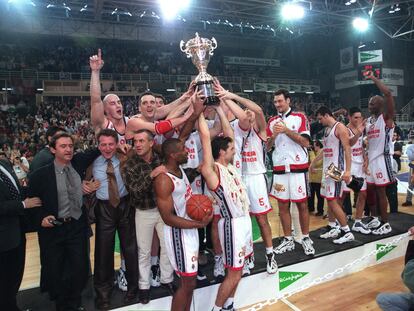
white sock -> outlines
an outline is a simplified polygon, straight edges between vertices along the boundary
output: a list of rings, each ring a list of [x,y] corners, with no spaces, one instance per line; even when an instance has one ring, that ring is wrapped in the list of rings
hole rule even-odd
[[[350,230],[349,226],[347,225],[340,228],[342,229],[342,230],[346,232],[349,232]]]
[[[234,297],[229,297],[224,304],[223,307],[226,308],[233,304],[234,300]]]
[[[285,238],[289,240],[293,240],[293,237],[291,236],[285,236]]]
[[[336,222],[329,222],[329,224],[328,222],[329,226],[333,228],[337,226]]]
[[[266,247],[266,254],[272,254],[273,252],[273,247]]]
[[[123,271],[127,271],[126,270],[125,260],[123,259],[121,259],[121,268]]]
[[[304,235],[303,233],[302,238],[302,239],[305,238],[309,237],[309,234]]]
[[[158,265],[159,265],[159,257],[157,256],[151,256],[151,266]]]
[[[215,305],[211,311],[221,311],[222,308]]]

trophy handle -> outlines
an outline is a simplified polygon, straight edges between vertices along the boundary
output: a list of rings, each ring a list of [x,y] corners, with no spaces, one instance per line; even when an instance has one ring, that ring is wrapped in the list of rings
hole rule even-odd
[[[210,55],[212,56],[213,55],[213,51],[217,48],[217,42],[215,38],[213,36],[211,40],[212,43],[210,47],[209,54]]]
[[[185,48],[185,43],[182,39],[180,42],[180,50],[186,54],[187,58],[190,58],[191,56],[191,55],[188,50],[189,49]]]

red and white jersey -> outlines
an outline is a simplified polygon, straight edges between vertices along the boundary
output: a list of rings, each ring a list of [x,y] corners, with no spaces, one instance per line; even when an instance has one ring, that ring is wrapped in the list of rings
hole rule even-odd
[[[239,124],[239,119],[235,119],[230,122],[230,124],[234,131],[234,139],[235,153],[234,157],[233,164],[236,169],[238,174],[241,176],[242,174],[242,159],[241,155],[243,143],[248,133],[248,129],[242,129]]]
[[[339,123],[340,122],[336,122],[331,129],[325,127],[325,131],[323,139],[323,172],[325,172],[329,165],[332,163],[341,170],[345,170],[345,163],[344,150],[341,142],[339,138],[336,134],[336,129]]]
[[[242,217],[249,215],[249,207],[250,203],[246,189],[242,181],[241,177],[237,172],[234,166],[230,164],[226,167],[217,162],[215,162],[219,175],[219,183],[216,188],[210,191],[220,210],[220,216],[226,219]]]
[[[366,130],[368,141],[368,158],[370,162],[376,158],[382,155],[393,155],[393,147],[392,138],[394,130],[394,127],[390,128],[386,125],[383,113],[376,118],[372,116],[368,118],[366,125]]]
[[[107,129],[111,129],[115,131],[117,133],[118,137],[118,143],[122,145],[126,143],[125,134],[125,132],[123,133],[118,132],[111,121],[107,119],[108,122],[106,126]],[[129,118],[125,116],[124,115],[124,119],[125,129],[128,122]]]
[[[200,165],[201,161],[201,150],[202,148],[200,138],[198,131],[193,131],[190,135],[188,139],[186,140],[185,145],[186,150],[188,153],[188,159],[187,163],[182,165],[183,168],[196,168]]]
[[[276,138],[274,144],[275,147],[272,154],[273,166],[274,164],[273,170],[276,172],[291,172],[306,171],[308,168],[308,152],[306,148],[295,142],[282,132]],[[290,108],[289,111],[282,115],[273,116],[268,122],[267,131],[268,138],[272,135],[274,125],[279,122],[283,122],[287,128],[294,132],[302,135],[306,135],[310,137],[310,133],[308,121],[305,115],[298,112],[293,112]]]
[[[351,153],[352,165],[353,163],[352,168],[354,167],[354,164],[360,166],[358,165],[362,165],[364,161],[363,152],[364,154],[363,140],[363,136],[361,135],[358,139],[356,143],[351,147]],[[350,138],[351,138],[355,136],[351,128],[348,128],[350,133]]]
[[[187,219],[191,219],[186,212],[186,205],[187,201],[192,195],[192,190],[190,184],[186,175],[184,171],[180,165],[180,170],[183,177],[180,178],[170,173],[165,174],[170,177],[172,181],[174,188],[172,194],[174,205],[175,214],[180,217]]]
[[[251,175],[262,174],[266,173],[265,160],[265,141],[261,139],[261,138],[254,128],[253,126],[249,131],[244,141],[243,146],[241,153],[242,159],[242,175]]]

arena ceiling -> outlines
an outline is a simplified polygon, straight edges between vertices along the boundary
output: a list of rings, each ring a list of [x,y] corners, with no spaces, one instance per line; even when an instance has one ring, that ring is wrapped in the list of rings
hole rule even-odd
[[[414,41],[414,1],[360,0],[300,0],[294,1],[305,8],[305,15],[303,19],[294,22],[290,22],[283,19],[280,14],[281,8],[287,1],[265,0],[191,0],[188,8],[172,21],[166,22],[161,13],[159,1],[155,0],[4,0],[9,11],[19,9],[26,14],[36,14],[56,18],[67,18],[75,20],[88,20],[92,22],[106,22],[159,27],[171,27],[191,29],[203,29],[228,35],[239,37],[273,38],[286,40],[309,34],[325,35],[330,36],[339,32],[352,31],[351,23],[354,17],[362,16],[369,19],[372,27],[377,28],[392,39]],[[173,2],[178,0],[169,0]]]

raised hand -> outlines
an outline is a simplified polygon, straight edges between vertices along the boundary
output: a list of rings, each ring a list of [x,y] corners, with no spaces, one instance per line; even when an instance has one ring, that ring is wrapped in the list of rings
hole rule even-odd
[[[98,49],[98,54],[96,55],[91,56],[89,61],[91,70],[93,71],[97,71],[101,70],[104,64],[102,57],[101,49]]]

